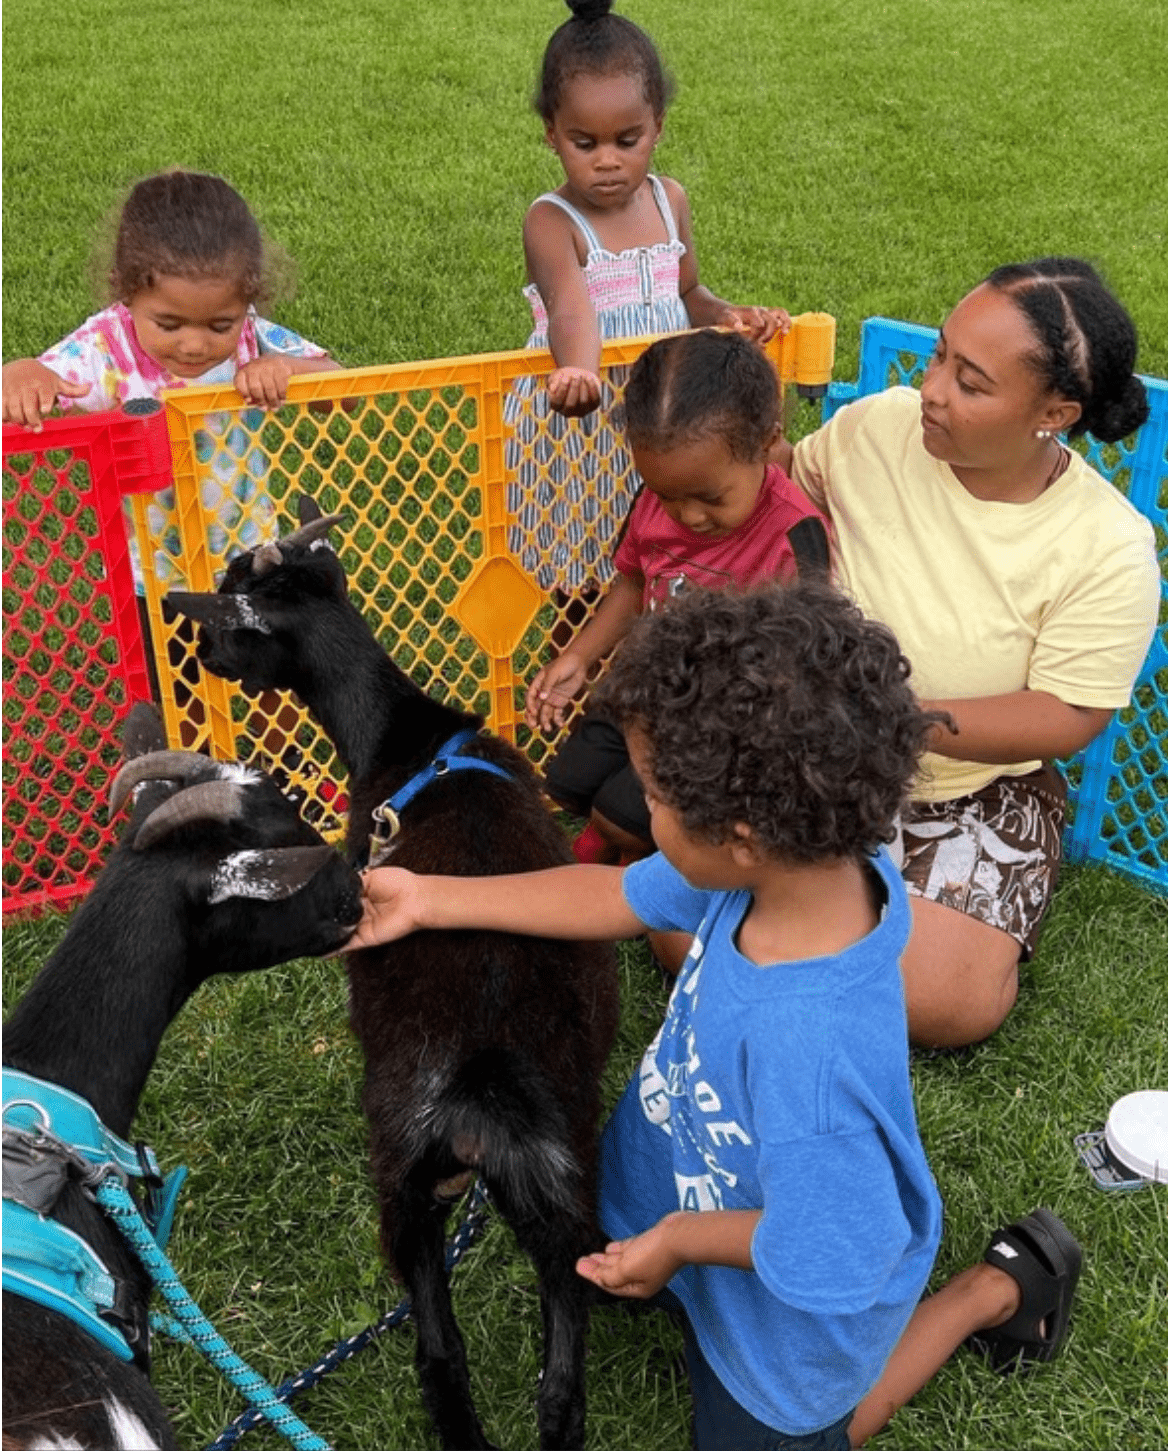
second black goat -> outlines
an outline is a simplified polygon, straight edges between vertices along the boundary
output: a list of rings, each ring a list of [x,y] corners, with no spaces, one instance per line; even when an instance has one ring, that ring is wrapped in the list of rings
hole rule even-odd
[[[610,947],[483,932],[433,932],[349,955],[350,1019],[365,1054],[364,1103],[385,1256],[410,1289],[417,1335],[416,1361],[424,1400],[445,1448],[489,1448],[472,1402],[464,1344],[453,1315],[443,1258],[443,1233],[452,1198],[478,1173],[538,1272],[544,1328],[544,1365],[538,1398],[540,1445],[549,1449],[584,1445],[585,1407],[584,1360],[590,1288],[575,1272],[576,1259],[600,1243],[595,1221],[595,1178],[600,1078],[617,1026],[616,964]],[[572,862],[567,841],[545,807],[535,775],[517,749],[479,731],[483,720],[430,699],[390,660],[348,598],[344,569],[324,538],[331,524],[308,500],[295,534],[234,559],[217,595],[171,594],[170,604],[200,623],[199,657],[209,672],[238,681],[249,694],[272,688],[295,691],[330,737],[350,776],[349,848],[363,860],[375,813],[462,731],[472,736],[462,754],[503,769],[450,769],[427,783],[400,811],[401,828],[392,845],[394,864],[420,872],[472,876],[525,872]]]

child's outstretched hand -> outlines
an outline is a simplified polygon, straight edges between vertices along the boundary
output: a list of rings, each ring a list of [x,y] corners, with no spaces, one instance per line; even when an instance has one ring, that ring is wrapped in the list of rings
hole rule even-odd
[[[2,399],[3,421],[19,424],[36,432],[42,431],[43,420],[55,407],[58,396],[77,398],[85,396],[90,390],[90,383],[67,381],[36,359],[17,359],[4,365],[2,371]]]
[[[587,414],[598,407],[601,397],[601,381],[596,374],[584,368],[573,366],[558,367],[548,376],[547,391],[550,404],[554,410],[566,416],[577,417]]]
[[[276,408],[286,400],[288,381],[295,371],[287,357],[278,353],[267,353],[241,366],[236,372],[234,381],[237,390],[246,401],[262,407]]]
[[[346,952],[374,946],[395,940],[418,929],[421,922],[423,888],[421,879],[413,873],[404,869],[387,866],[367,869],[362,875],[363,897],[363,915],[353,935],[340,950]]]
[[[781,308],[754,307],[728,307],[719,319],[718,325],[743,333],[762,346],[778,333],[783,336],[790,332],[791,318],[788,312]]]
[[[587,667],[581,659],[570,651],[561,655],[540,670],[531,682],[526,696],[525,719],[530,728],[547,731],[564,723],[565,714],[573,698],[586,683]]]
[[[683,1263],[671,1249],[667,1229],[669,1217],[629,1240],[608,1243],[604,1252],[592,1254],[577,1260],[577,1273],[611,1294],[622,1297],[648,1299],[661,1290],[681,1267]]]

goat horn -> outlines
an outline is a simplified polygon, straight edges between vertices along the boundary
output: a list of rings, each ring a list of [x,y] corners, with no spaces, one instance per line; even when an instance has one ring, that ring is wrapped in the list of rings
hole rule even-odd
[[[111,785],[109,812],[111,817],[117,813],[135,787],[145,781],[163,779],[176,780],[187,783],[218,774],[218,765],[208,757],[199,753],[176,750],[162,750],[140,755],[126,762],[117,773]]]
[[[322,517],[322,511],[314,498],[306,493],[301,493],[298,497],[297,512],[299,525],[303,526]]]
[[[325,536],[330,528],[340,523],[344,517],[341,513],[313,519],[280,540],[281,546],[293,545],[308,546]]]
[[[283,557],[279,545],[274,542],[267,542],[254,549],[252,557],[252,573],[258,575],[264,575],[281,566],[283,562]]]
[[[146,818],[137,832],[132,844],[135,851],[145,850],[181,826],[198,821],[231,821],[242,814],[246,787],[239,782],[216,779],[190,786],[167,799]]]

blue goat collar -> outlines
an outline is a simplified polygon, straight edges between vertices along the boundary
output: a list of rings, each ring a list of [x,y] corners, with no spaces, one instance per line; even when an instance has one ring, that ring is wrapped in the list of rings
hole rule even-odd
[[[3,1288],[70,1317],[122,1360],[133,1360],[135,1352],[116,1324],[103,1317],[117,1310],[118,1285],[102,1260],[82,1238],[49,1215],[71,1173],[91,1187],[112,1173],[124,1183],[130,1178],[142,1179],[148,1187],[145,1216],[155,1241],[164,1248],[171,1230],[176,1204],[187,1170],[181,1165],[163,1179],[154,1152],[144,1145],[134,1147],[107,1129],[87,1100],[55,1084],[7,1067],[3,1072]]]
[[[437,751],[429,764],[413,776],[393,795],[373,810],[373,829],[370,834],[368,849],[368,865],[377,865],[378,859],[401,829],[400,813],[421,792],[435,780],[453,770],[474,770],[485,771],[509,779],[513,779],[504,768],[482,758],[462,755],[464,748],[477,738],[479,733],[475,728],[466,728],[449,738]]]

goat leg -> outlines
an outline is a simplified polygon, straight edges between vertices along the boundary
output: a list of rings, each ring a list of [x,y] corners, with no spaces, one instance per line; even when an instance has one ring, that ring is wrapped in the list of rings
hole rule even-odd
[[[542,1451],[578,1451],[584,1447],[586,1408],[585,1361],[591,1287],[575,1270],[576,1260],[595,1246],[597,1236],[585,1214],[568,1213],[562,1205],[550,1204],[537,1214],[523,1213],[515,1204],[509,1206],[506,1186],[491,1184],[492,1191],[522,1247],[534,1264],[539,1281],[544,1338],[543,1372],[537,1399],[539,1442]]]
[[[391,1254],[411,1294],[411,1312],[416,1331],[416,1367],[424,1402],[445,1451],[496,1451],[492,1443],[486,1438],[473,1404],[464,1343],[453,1312],[444,1256],[444,1228],[450,1205],[435,1201],[429,1192],[420,1193],[407,1186],[397,1208]]]

